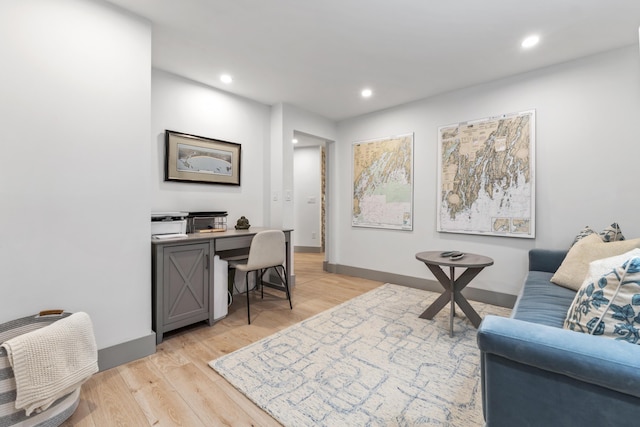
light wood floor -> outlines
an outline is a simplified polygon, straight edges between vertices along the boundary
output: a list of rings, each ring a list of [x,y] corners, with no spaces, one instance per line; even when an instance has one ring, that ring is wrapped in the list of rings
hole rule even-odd
[[[293,310],[290,309],[283,293],[266,289],[264,300],[260,300],[259,293],[252,295],[251,303],[252,323],[247,325],[246,300],[243,294],[229,307],[229,315],[212,326],[203,323],[167,334],[154,355],[96,374],[82,386],[81,401],[76,413],[62,426],[194,426],[280,426],[277,422],[245,397],[208,366],[208,362],[379,286],[382,282],[322,272],[323,254],[296,253],[294,259],[296,286],[292,294]]]

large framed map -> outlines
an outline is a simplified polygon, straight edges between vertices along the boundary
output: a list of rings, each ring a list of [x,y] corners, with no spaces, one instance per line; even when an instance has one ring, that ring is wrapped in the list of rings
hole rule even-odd
[[[408,230],[412,230],[413,184],[413,133],[385,138],[356,142],[352,146],[353,170],[353,189],[352,226]]]
[[[463,233],[528,238],[535,238],[535,110],[525,111],[442,126],[438,130],[438,181],[437,230],[441,232]]]

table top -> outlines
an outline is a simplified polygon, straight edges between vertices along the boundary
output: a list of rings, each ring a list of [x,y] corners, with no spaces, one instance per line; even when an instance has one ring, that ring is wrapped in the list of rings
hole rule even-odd
[[[225,231],[194,233],[187,234],[186,237],[180,237],[169,239],[157,239],[151,238],[151,244],[159,246],[168,244],[183,243],[194,243],[200,241],[207,241],[213,239],[235,238],[245,236],[252,236],[262,231],[278,229],[280,228],[257,227],[252,226],[248,229],[244,230],[237,230],[233,228],[230,228]],[[287,228],[285,229],[281,229],[286,235],[294,229]]]
[[[416,259],[428,264],[448,266],[470,268],[485,267],[493,265],[494,261],[492,258],[481,255],[463,252],[464,256],[457,260],[452,260],[448,257],[442,257],[441,254],[444,251],[426,251],[424,252],[420,252],[415,255]]]

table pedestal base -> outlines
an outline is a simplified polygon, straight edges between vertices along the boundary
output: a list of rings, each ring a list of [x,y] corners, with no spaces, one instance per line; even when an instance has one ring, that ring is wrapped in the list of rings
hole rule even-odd
[[[425,263],[444,288],[446,290],[418,317],[430,320],[449,303],[451,305],[449,317],[450,325],[450,337],[453,337],[453,318],[455,314],[455,305],[457,304],[471,322],[477,328],[480,324],[482,319],[479,315],[473,308],[465,297],[461,294],[461,290],[475,277],[482,271],[484,267],[468,267],[456,281],[455,276],[455,266],[450,266],[450,273],[449,278],[438,265],[428,264]]]

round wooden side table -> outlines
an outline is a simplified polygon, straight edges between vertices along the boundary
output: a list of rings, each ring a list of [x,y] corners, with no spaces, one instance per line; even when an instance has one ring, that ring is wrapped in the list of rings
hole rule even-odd
[[[465,253],[463,257],[457,260],[453,260],[448,257],[441,256],[442,251],[428,251],[416,253],[416,259],[424,263],[434,275],[444,289],[443,293],[418,317],[426,319],[431,319],[449,303],[451,307],[450,312],[450,337],[453,337],[453,318],[455,314],[455,303],[459,306],[466,315],[473,325],[477,328],[482,320],[479,315],[473,308],[465,297],[460,293],[485,267],[493,265],[494,261],[491,258],[481,255]],[[456,280],[455,276],[455,268],[467,268]],[[442,267],[449,267],[449,275],[448,277]]]

